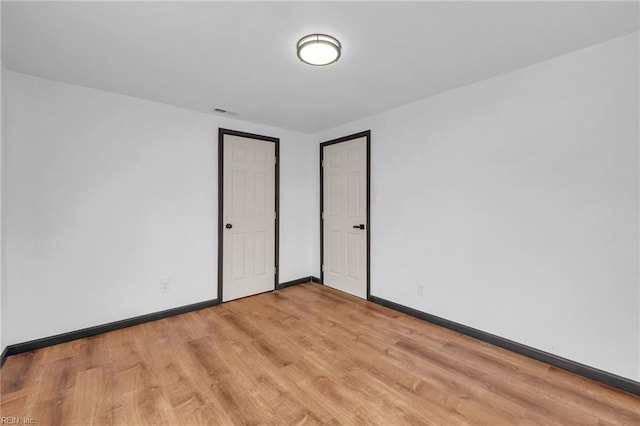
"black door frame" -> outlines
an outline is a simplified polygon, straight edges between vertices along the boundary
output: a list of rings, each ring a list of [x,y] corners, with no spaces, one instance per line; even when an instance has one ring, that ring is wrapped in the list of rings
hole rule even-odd
[[[275,143],[275,179],[274,183],[275,209],[275,239],[275,245],[274,260],[275,264],[274,285],[274,290],[277,289],[279,280],[279,220],[280,216],[279,209],[279,166],[280,162],[279,157],[279,138],[271,137],[227,129],[219,128],[218,137],[218,289],[217,293],[218,302],[222,304],[223,278],[223,235],[224,229],[223,218],[224,196],[224,136],[227,135],[248,138],[267,142],[271,143]]]
[[[324,168],[323,164],[324,156],[324,147],[364,137],[366,137],[366,221],[366,234],[367,238],[366,251],[366,271],[367,275],[366,286],[366,296],[367,300],[371,300],[370,285],[371,276],[370,271],[370,255],[371,233],[370,204],[371,144],[371,131],[367,130],[358,133],[320,143],[320,238],[320,264],[321,268],[320,275],[320,282],[324,285],[324,220],[323,216],[324,206],[324,195],[323,176]]]

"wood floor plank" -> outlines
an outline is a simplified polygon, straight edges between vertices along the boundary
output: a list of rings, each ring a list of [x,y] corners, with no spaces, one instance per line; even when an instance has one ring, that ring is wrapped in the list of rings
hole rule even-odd
[[[476,425],[553,425],[640,424],[640,398],[480,341],[320,285],[308,283],[223,304],[214,307],[10,357],[0,372],[0,415],[33,418],[37,424],[66,425],[84,424],[105,425],[240,425],[328,424],[433,425],[471,424]]]
[[[99,408],[103,405],[103,399],[106,394],[102,391],[104,388],[104,371],[100,368],[92,368],[79,372],[76,376],[74,390],[72,399],[73,403],[69,423],[72,424],[84,424],[88,425],[97,424],[104,424],[106,420],[106,413]]]

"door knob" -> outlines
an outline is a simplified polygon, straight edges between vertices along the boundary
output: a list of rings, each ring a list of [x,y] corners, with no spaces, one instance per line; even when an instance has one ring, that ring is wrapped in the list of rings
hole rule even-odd
[[[353,228],[361,229],[363,230],[365,229],[365,225],[363,224],[359,224],[361,225],[354,225]]]
[[[225,225],[226,229],[230,229],[232,228],[232,224],[228,223]]]

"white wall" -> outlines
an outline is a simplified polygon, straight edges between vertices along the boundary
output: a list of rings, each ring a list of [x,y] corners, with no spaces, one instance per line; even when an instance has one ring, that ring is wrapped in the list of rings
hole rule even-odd
[[[639,139],[638,76],[638,32],[595,46],[317,134],[316,143],[371,128],[372,133],[371,294],[636,380],[640,379],[638,257],[638,145]],[[417,283],[425,284],[426,297],[417,297]],[[314,235],[315,259],[319,258],[316,219]],[[318,189],[317,159],[313,160],[315,185]],[[319,274],[318,260],[313,272]]]
[[[4,203],[5,193],[4,186],[5,182],[4,175],[5,171],[4,160],[5,130],[6,130],[5,119],[5,107],[6,91],[4,90],[5,82],[5,70],[0,61],[0,352],[2,352],[6,346],[5,341],[5,333],[3,332],[5,325],[5,316],[6,312],[5,305],[5,270],[4,266],[5,262],[5,228],[4,211],[5,201]]]
[[[4,216],[3,212],[4,208],[4,192],[3,187],[4,181],[3,177],[4,171],[4,157],[3,153],[4,149],[5,131],[5,92],[4,88],[5,84],[5,69],[0,54],[0,353],[4,350],[5,346],[4,335],[3,331],[5,310],[4,305],[5,298],[4,297],[5,286],[4,273],[4,249],[5,245],[4,234]],[[0,23],[2,20],[2,8],[0,3]],[[1,45],[1,30],[0,32],[0,47]]]
[[[5,344],[12,344],[170,308],[217,298],[217,135],[218,126],[281,138],[281,181],[280,282],[309,276],[312,260],[309,218],[312,214],[311,176],[307,168],[316,150],[308,135],[232,120],[123,96],[8,72],[5,89],[7,97],[6,184],[6,305]],[[162,278],[171,278],[171,292],[162,295],[159,290]]]
[[[3,174],[5,170],[4,165],[4,154],[3,156],[5,135],[4,134],[6,128],[5,123],[5,92],[4,88],[5,82],[5,71],[4,66],[0,59],[0,353],[6,348],[3,330],[5,322],[4,320],[5,312],[5,299],[4,294],[5,290],[4,267],[5,250],[4,227],[4,196],[5,192],[3,188],[4,182]],[[1,11],[0,13],[0,22],[1,20]]]

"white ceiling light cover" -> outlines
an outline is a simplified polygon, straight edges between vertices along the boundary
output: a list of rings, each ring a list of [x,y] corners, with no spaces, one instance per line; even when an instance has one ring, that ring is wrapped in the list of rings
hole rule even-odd
[[[341,43],[336,39],[328,35],[320,34],[311,34],[300,39],[297,44],[297,54],[300,60],[310,65],[319,66],[328,65],[335,62],[340,58],[341,52]]]

